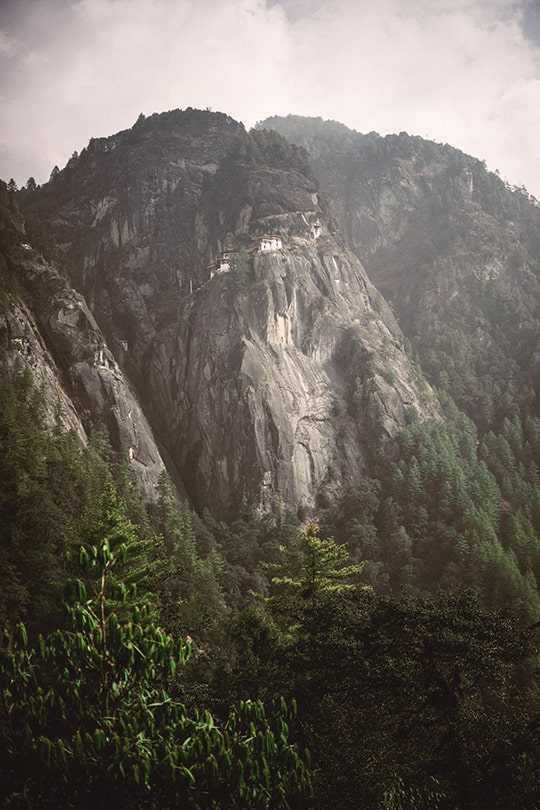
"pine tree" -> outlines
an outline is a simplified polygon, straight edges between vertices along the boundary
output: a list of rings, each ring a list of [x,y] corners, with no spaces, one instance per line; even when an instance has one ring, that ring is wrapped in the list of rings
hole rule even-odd
[[[346,581],[352,578],[357,578],[363,569],[363,564],[349,564],[349,554],[345,545],[337,545],[334,538],[320,539],[319,534],[319,527],[311,522],[301,533],[297,544],[290,550],[282,547],[281,551],[285,558],[284,563],[267,567],[277,571],[282,571],[285,575],[272,577],[272,585],[302,600],[312,599],[325,592],[341,592],[352,589],[356,586]]]

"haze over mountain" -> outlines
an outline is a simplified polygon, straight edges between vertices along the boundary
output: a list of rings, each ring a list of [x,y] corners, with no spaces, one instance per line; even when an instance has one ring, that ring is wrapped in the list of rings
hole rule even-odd
[[[296,116],[270,118],[251,131],[226,114],[187,108],[139,118],[133,128],[92,140],[44,185],[0,183],[0,646],[0,759],[6,778],[0,788],[6,806],[24,796],[33,806],[112,807],[121,800],[136,808],[183,806],[262,807],[348,808],[394,806],[476,810],[539,805],[538,632],[540,607],[540,208],[537,199],[490,173],[480,159],[416,136],[360,134],[337,122]]]
[[[435,398],[409,362],[416,355],[430,382],[447,391],[483,431],[496,427],[518,407],[537,409],[540,210],[524,193],[511,191],[477,159],[417,137],[361,135],[335,123],[295,117],[269,119],[251,134],[227,115],[189,110],[142,117],[133,128],[107,138],[95,139],[44,187],[22,191],[21,202],[28,216],[40,216],[53,235],[72,284],[83,294],[92,314],[68,317],[66,307],[34,311],[35,320],[77,336],[77,349],[54,359],[59,367],[69,366],[69,384],[86,410],[105,412],[114,436],[129,445],[133,463],[147,476],[148,452],[160,469],[156,450],[141,451],[149,430],[139,428],[132,405],[114,405],[118,386],[105,385],[102,374],[126,375],[177,484],[201,508],[208,506],[222,515],[233,514],[242,499],[269,506],[281,492],[289,504],[313,511],[323,490],[342,494],[368,471],[370,457],[402,428],[412,407],[422,415],[438,413]],[[82,345],[78,333],[98,326],[101,331]],[[302,151],[262,126],[279,130]],[[261,238],[269,235],[277,241],[266,250]],[[392,301],[397,322],[382,297]],[[401,329],[410,343],[407,355]]]
[[[269,119],[259,125],[272,128],[309,151],[314,172],[331,199],[330,207],[348,244],[364,264],[369,277],[393,307],[402,328],[431,383],[446,390],[484,431],[510,412],[517,401],[538,408],[540,340],[538,309],[539,300],[540,210],[537,201],[519,189],[512,191],[497,175],[486,171],[484,163],[447,145],[436,144],[403,134],[382,138],[375,133],[361,135],[333,122],[289,116]]]
[[[3,0],[0,11],[0,71],[2,75],[2,127],[0,131],[0,176],[24,184],[30,175],[42,184],[55,164],[63,168],[75,148],[80,151],[89,139],[132,126],[141,111],[147,115],[159,110],[190,106],[224,111],[249,127],[269,115],[295,113],[338,120],[360,131],[407,132],[453,145],[488,162],[489,168],[540,197],[539,64],[539,11],[535,0],[408,0],[382,0],[376,4],[349,0],[147,0],[49,0],[44,4],[27,0]]]

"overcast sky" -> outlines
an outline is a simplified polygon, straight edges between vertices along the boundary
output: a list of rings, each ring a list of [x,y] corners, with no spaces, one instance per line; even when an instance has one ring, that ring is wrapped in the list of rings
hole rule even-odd
[[[108,135],[131,126],[139,115],[189,106],[223,111],[250,127],[268,115],[292,113],[334,119],[362,132],[407,132],[450,144],[485,161],[512,184],[524,185],[540,199],[540,0],[0,0],[0,177],[24,184],[30,175],[44,183],[56,163],[61,169],[75,150],[80,151],[92,137]]]

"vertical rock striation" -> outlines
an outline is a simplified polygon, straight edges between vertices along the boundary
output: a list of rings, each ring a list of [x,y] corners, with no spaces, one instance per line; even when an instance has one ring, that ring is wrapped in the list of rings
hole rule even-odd
[[[45,422],[51,428],[59,422],[64,429],[75,432],[82,444],[86,444],[88,428],[101,420],[106,424],[116,445],[128,448],[128,457],[147,499],[152,501],[156,496],[156,485],[164,464],[150,427],[136,396],[108,347],[104,336],[83,297],[72,288],[56,267],[24,241],[23,224],[10,215],[3,198],[0,202],[4,215],[1,245],[2,271],[5,300],[0,315],[0,340],[2,364],[8,374],[16,368],[30,372],[37,388],[42,389],[45,408]]]
[[[403,425],[409,407],[425,414],[434,412],[434,399],[416,378],[405,353],[400,329],[383,299],[369,281],[359,259],[343,245],[303,152],[273,132],[247,132],[223,114],[186,110],[141,120],[129,131],[93,143],[53,181],[33,195],[27,205],[46,219],[54,232],[72,278],[86,298],[113,355],[132,382],[147,417],[193,502],[225,517],[234,513],[243,498],[267,508],[278,498],[313,512],[320,490],[337,494],[362,476],[374,452]]]

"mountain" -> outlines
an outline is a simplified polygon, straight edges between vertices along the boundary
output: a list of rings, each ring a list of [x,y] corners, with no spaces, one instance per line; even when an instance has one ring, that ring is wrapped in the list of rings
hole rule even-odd
[[[272,119],[250,133],[226,115],[186,109],[139,119],[132,129],[92,142],[41,188],[0,183],[0,670],[0,756],[4,805],[91,807],[121,801],[133,807],[175,806],[200,798],[225,808],[260,799],[261,806],[498,808],[539,806],[538,633],[540,622],[539,210],[525,189],[510,189],[477,160],[451,148],[408,136],[363,135],[322,119]]]
[[[55,238],[64,268],[99,326],[104,356],[129,381],[174,477],[199,510],[207,506],[219,517],[234,516],[243,500],[267,509],[279,500],[312,514],[322,490],[339,497],[362,476],[388,440],[402,429],[411,408],[423,416],[439,412],[436,400],[405,352],[400,327],[356,255],[346,247],[304,152],[275,133],[251,132],[224,114],[186,110],[139,118],[133,129],[92,141],[43,187],[23,193],[22,203],[26,217],[40,217]]]
[[[100,421],[104,422],[117,446],[125,448],[144,495],[150,500],[155,499],[157,481],[165,466],[151,429],[140,406],[136,395],[108,347],[104,336],[82,295],[75,291],[56,265],[28,243],[31,227],[26,233],[24,220],[19,212],[13,195],[3,183],[0,189],[0,278],[2,294],[0,309],[0,365],[4,375],[27,374],[42,394],[45,424],[51,429],[59,422],[62,427],[75,433],[83,446],[87,444],[89,431]]]
[[[456,149],[402,133],[383,137],[375,133],[361,134],[335,122],[290,116],[270,118],[259,125],[277,130],[294,143],[308,149],[311,167],[329,199],[329,208],[349,246],[362,261],[371,280],[391,304],[404,333],[430,382],[451,394],[460,407],[475,421],[482,432],[500,426],[503,420],[525,410],[539,414],[540,349],[540,206],[524,189],[511,188],[479,160]]]

